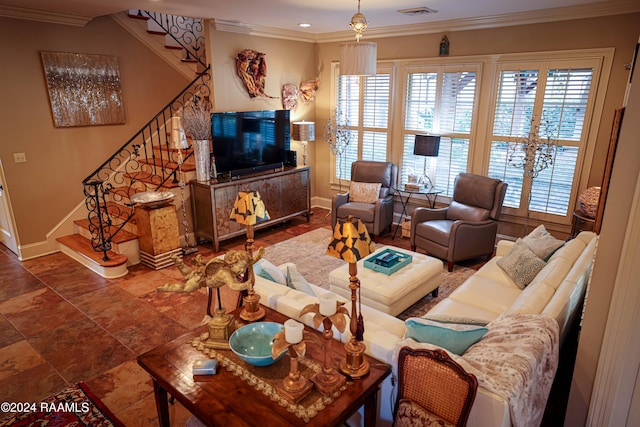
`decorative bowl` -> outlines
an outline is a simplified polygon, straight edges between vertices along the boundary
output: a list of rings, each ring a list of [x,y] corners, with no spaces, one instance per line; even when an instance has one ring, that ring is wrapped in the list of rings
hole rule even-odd
[[[284,330],[283,324],[274,322],[256,322],[241,327],[233,332],[229,340],[229,345],[232,351],[239,357],[246,362],[255,366],[268,366],[274,363],[284,355],[284,351],[275,361],[272,357],[272,347],[275,334]]]
[[[174,194],[170,192],[140,192],[132,195],[130,199],[132,203],[136,204],[140,204],[150,208],[160,207],[166,205],[170,203],[174,197]]]

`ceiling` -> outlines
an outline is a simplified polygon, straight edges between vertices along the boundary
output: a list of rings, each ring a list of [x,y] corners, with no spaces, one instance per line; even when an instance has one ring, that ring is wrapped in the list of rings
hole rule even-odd
[[[260,28],[299,34],[301,39],[328,40],[331,34],[347,34],[352,33],[348,26],[351,16],[357,11],[358,0],[177,0],[0,0],[0,16],[79,25],[84,25],[95,17],[113,14],[130,9],[139,9],[197,18],[215,19],[217,23],[247,28],[247,32]],[[380,35],[420,28],[424,29],[426,24],[435,31],[451,31],[465,27],[484,28],[491,26],[540,22],[638,12],[640,8],[640,0],[426,0],[361,0],[361,11],[367,18],[370,26],[364,36]],[[398,10],[419,8],[424,7],[437,11],[436,13],[409,15],[399,13]],[[310,28],[302,29],[296,24],[305,22],[311,24]]]

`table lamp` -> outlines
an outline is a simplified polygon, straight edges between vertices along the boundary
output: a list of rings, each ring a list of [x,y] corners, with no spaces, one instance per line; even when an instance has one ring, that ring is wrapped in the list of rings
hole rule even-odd
[[[270,219],[269,215],[258,191],[243,190],[238,192],[233,208],[230,215],[230,220],[247,226],[247,239],[245,245],[245,249],[248,253],[248,259],[253,259],[253,254],[254,232],[253,227],[256,223]],[[262,319],[266,314],[263,308],[259,305],[260,296],[255,293],[254,289],[255,279],[253,265],[250,264],[247,272],[250,285],[248,289],[247,294],[243,299],[244,304],[244,308],[240,314],[241,318],[250,322]]]
[[[427,157],[437,157],[439,153],[440,136],[426,135],[416,135],[415,139],[413,155],[425,156],[424,162],[423,173],[419,180],[419,183],[423,183],[428,182],[429,188],[433,188],[434,187],[433,183],[426,173],[427,167]]]
[[[309,141],[315,141],[315,122],[308,122],[302,121],[300,122],[294,122],[292,128],[292,138],[297,141],[300,141],[303,147],[303,165],[306,165],[307,145]]]
[[[359,219],[349,216],[346,221],[342,223],[338,222],[334,229],[332,240],[327,249],[327,254],[349,262],[349,287],[351,291],[351,312],[350,327],[351,337],[345,347],[347,355],[340,365],[341,371],[352,378],[359,378],[369,373],[369,363],[363,358],[366,347],[363,342],[364,324],[361,309],[359,315],[357,306],[358,294],[360,287],[360,282],[357,276],[357,262],[361,259],[372,253],[375,249],[365,225]]]

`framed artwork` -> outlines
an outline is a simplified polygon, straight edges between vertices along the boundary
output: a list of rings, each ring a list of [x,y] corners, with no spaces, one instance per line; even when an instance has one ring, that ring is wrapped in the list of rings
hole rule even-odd
[[[42,51],[41,55],[55,127],[66,127],[119,124],[125,123],[125,119],[117,56],[97,55]]]

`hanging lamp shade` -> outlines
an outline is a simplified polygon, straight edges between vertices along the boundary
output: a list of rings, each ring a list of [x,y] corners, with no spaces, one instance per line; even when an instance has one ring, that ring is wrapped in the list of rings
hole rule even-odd
[[[341,44],[340,75],[376,75],[377,48],[377,43],[369,42],[350,42]]]

